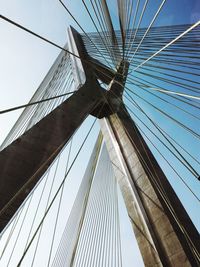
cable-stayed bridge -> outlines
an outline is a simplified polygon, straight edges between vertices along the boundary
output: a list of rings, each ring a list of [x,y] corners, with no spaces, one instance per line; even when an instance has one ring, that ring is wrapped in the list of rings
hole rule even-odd
[[[68,39],[64,48],[7,17],[1,15],[1,19],[47,43],[62,50],[28,104],[1,111],[1,115],[24,107],[23,112],[2,144],[0,153],[1,201],[0,223],[1,227],[1,257],[0,262],[2,266],[124,266],[119,205],[119,194],[122,194],[130,222],[136,238],[145,266],[199,266],[200,259],[199,248],[199,235],[193,223],[171,185],[174,179],[180,188],[188,191],[195,206],[199,207],[199,127],[199,20],[191,24],[154,26],[167,2],[162,0],[152,11],[151,1],[108,1],[82,1],[82,5],[96,31],[88,34],[79,22],[79,17],[74,15],[63,1],[59,1],[62,7],[77,25],[81,33],[69,26]],[[100,131],[90,159],[82,158],[84,164],[88,163],[73,200],[69,196],[74,189],[69,178],[83,149],[92,134],[98,120],[100,124]],[[151,13],[148,27],[143,27],[142,22],[147,13]],[[92,123],[86,123],[84,134],[81,126],[89,115]],[[66,202],[71,202],[71,208],[66,215]],[[81,141],[75,141],[77,134]]]

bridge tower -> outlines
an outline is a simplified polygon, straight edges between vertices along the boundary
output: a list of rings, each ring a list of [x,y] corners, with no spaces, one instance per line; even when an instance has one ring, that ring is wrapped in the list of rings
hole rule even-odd
[[[72,28],[68,29],[70,51],[79,57],[71,55],[73,64],[73,71],[76,78],[77,89],[73,95],[66,100],[53,111],[32,127],[0,152],[0,194],[1,198],[0,227],[2,231],[26,197],[57,156],[67,142],[86,117],[90,114],[98,118],[100,122],[102,132],[118,183],[120,187],[131,223],[144,261],[145,266],[152,267],[160,266],[167,267],[176,267],[199,266],[200,255],[199,246],[199,235],[181,203],[141,135],[123,103],[122,97],[128,69],[130,64],[122,59],[120,59],[116,73],[88,55],[81,37],[82,36]],[[108,91],[100,86],[99,80],[103,81],[108,87]]]

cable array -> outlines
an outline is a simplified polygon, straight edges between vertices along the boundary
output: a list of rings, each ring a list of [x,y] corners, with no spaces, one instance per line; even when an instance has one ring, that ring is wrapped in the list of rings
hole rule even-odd
[[[74,260],[70,266],[122,266],[120,232],[119,223],[118,209],[117,190],[117,186],[109,156],[105,146],[105,144],[102,149],[93,182],[91,187],[91,191],[88,200],[86,211],[77,246],[75,252]]]
[[[102,136],[100,135],[93,150],[93,152],[90,158],[85,174],[83,178],[77,194],[72,208],[69,216],[58,247],[51,266],[57,266],[55,267],[64,266],[70,266],[74,252],[74,248],[78,239],[81,228],[81,222],[83,221],[91,186],[98,158],[102,140]]]
[[[178,174],[188,185],[188,176],[183,178],[182,168],[186,168],[189,175],[199,179],[200,168],[198,156],[195,151],[188,147],[184,140],[190,138],[190,140],[198,145],[200,134],[198,125],[200,118],[199,107],[200,109],[199,99],[199,64],[198,60],[199,48],[198,44],[199,40],[199,22],[193,25],[185,25],[154,27],[153,26],[146,36],[145,34],[148,28],[135,29],[135,38],[132,30],[126,30],[127,39],[134,38],[134,41],[129,52],[125,58],[130,64],[126,84],[124,88],[124,102],[128,107],[128,109],[135,122],[139,124],[142,130],[148,136],[148,128],[155,136],[152,140],[155,144],[158,151],[165,157],[169,158],[170,168],[176,170]],[[94,41],[100,50],[104,51],[108,58],[110,58],[98,33],[91,33],[90,38]],[[83,35],[83,39],[89,55],[97,59],[103,63],[103,60]],[[121,30],[115,31],[118,45],[122,48]],[[182,139],[177,137],[176,131],[180,137],[180,131]],[[107,33],[111,40],[113,35]],[[152,146],[152,150],[157,154]],[[172,154],[171,158],[168,153]]]
[[[122,59],[129,63],[129,67],[122,101],[151,150],[185,205],[186,201],[182,195],[186,193],[195,208],[199,206],[200,201],[199,197],[200,163],[199,155],[200,147],[200,130],[199,126],[200,116],[199,72],[200,36],[200,20],[191,24],[158,26],[163,10],[168,6],[168,1],[162,0],[157,2],[150,0],[118,0],[114,1],[84,0],[79,1],[90,20],[95,32],[89,33],[79,21],[79,17],[72,13],[65,1],[58,0],[58,6],[66,11],[66,15],[74,21],[81,32],[82,39],[90,59],[84,59],[94,70],[98,68],[97,61],[105,66],[115,73]],[[0,266],[38,266],[39,259],[44,258],[41,266],[122,266],[120,231],[120,220],[118,212],[118,205],[117,186],[112,167],[105,145],[101,146],[102,136],[98,139],[85,173],[68,216],[65,215],[69,192],[64,185],[71,182],[66,180],[94,125],[96,119],[92,125],[74,157],[72,155],[75,149],[73,145],[76,134],[66,145],[21,206],[1,236],[0,251]],[[25,108],[1,146],[1,150],[33,126],[63,102],[77,89],[74,81],[72,63],[69,56],[79,57],[68,50],[68,46],[62,47],[42,36],[1,15],[0,19],[4,20],[61,50],[60,54],[33,96],[28,104],[2,111],[0,113],[8,112],[20,108]],[[166,190],[158,184],[154,173],[148,174],[158,188],[172,215],[176,219],[173,208],[169,202]],[[96,77],[104,89],[110,88]],[[41,247],[49,254],[43,258]],[[191,238],[186,236],[187,242],[192,246]],[[101,69],[101,72],[110,79],[109,74]]]
[[[1,150],[34,125],[53,110],[64,101],[68,98],[71,93],[75,90],[70,58],[69,54],[62,50],[59,55],[42,82],[31,99],[29,104],[25,105],[25,108],[13,127],[2,144],[1,146]],[[46,99],[50,99],[49,101],[45,101]]]

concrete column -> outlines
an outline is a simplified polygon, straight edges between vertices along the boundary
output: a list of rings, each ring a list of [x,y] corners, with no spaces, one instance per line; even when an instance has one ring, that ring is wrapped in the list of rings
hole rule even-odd
[[[198,266],[199,237],[198,233],[165,176],[128,114],[122,108],[119,112],[108,117],[100,120],[101,128],[113,166],[127,209],[128,214],[143,258],[145,266],[152,267],[158,266],[183,267],[191,267]],[[172,205],[173,215],[169,212]]]
[[[76,130],[90,113],[97,105],[102,96],[95,84],[94,89],[86,85],[83,86],[64,102],[30,129],[0,152],[0,232],[1,232],[30,192],[66,144]]]

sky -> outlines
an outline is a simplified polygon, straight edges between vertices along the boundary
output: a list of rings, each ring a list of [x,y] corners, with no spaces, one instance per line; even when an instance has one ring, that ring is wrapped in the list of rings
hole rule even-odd
[[[60,51],[56,48],[30,35],[1,20],[0,21],[0,110],[27,103],[41,82],[46,73],[53,63]],[[66,13],[57,0],[0,0],[0,13],[30,29],[62,46],[66,43],[67,37],[67,27],[71,25],[78,29],[76,25]],[[194,23],[199,19],[200,7],[198,0],[168,0],[158,21],[154,26],[177,24],[183,24]],[[84,29],[89,32],[95,30],[91,24],[90,20],[80,5],[80,1],[74,0],[72,1],[65,1],[71,12],[75,14]],[[0,140],[3,140],[22,111],[16,111],[4,115],[0,115]],[[130,226],[127,222],[127,216],[123,204],[121,204],[121,211],[123,215],[122,231],[126,234],[125,246],[132,246],[133,242]],[[126,254],[126,267],[132,266],[133,259],[135,262],[135,267],[141,267],[141,260],[131,252]],[[200,230],[200,223],[196,209],[193,210],[191,201],[188,208],[195,223]],[[161,1],[150,1],[149,13],[147,19],[143,22],[142,26],[147,26],[152,15],[154,4],[158,5]],[[113,12],[115,12],[115,0],[109,2],[113,7]],[[78,188],[78,183],[72,185]],[[134,249],[137,250],[137,245]]]
[[[1,34],[0,51],[0,93],[2,97],[0,97],[0,109],[2,110],[14,106],[20,105],[28,102],[58,55],[60,51],[52,46],[42,42],[4,22],[0,21],[0,36]],[[41,0],[27,1],[0,1],[0,10],[2,15],[7,16],[29,28],[63,46],[66,42],[67,38],[67,27],[70,25],[76,26],[67,16],[65,12],[57,1],[39,1]],[[128,218],[121,198],[122,208],[119,210],[122,214],[122,231],[125,238],[122,248],[125,262],[127,267],[132,265],[133,259],[137,267],[143,265],[140,257],[139,252],[132,233],[131,227],[127,222]],[[71,177],[68,184],[71,189],[68,192],[68,207],[65,207],[65,213],[68,214],[74,199],[75,193],[78,188],[85,167],[84,154],[91,150],[96,139],[96,134],[100,128],[96,125],[94,136],[89,139],[83,152],[78,166],[79,172],[77,178],[77,166],[75,166],[76,170],[72,172]],[[15,112],[9,113],[0,117],[0,140],[3,140],[20,114],[21,110]],[[68,2],[69,5],[76,13],[78,1],[73,1],[73,4]],[[90,25],[88,20],[84,18],[82,21],[86,26],[87,31],[94,30],[86,25]],[[82,127],[82,140],[86,133],[87,127]],[[130,250],[126,253],[126,247],[132,246],[134,253]],[[76,177],[75,183],[71,180]],[[73,141],[80,143],[81,141]]]

